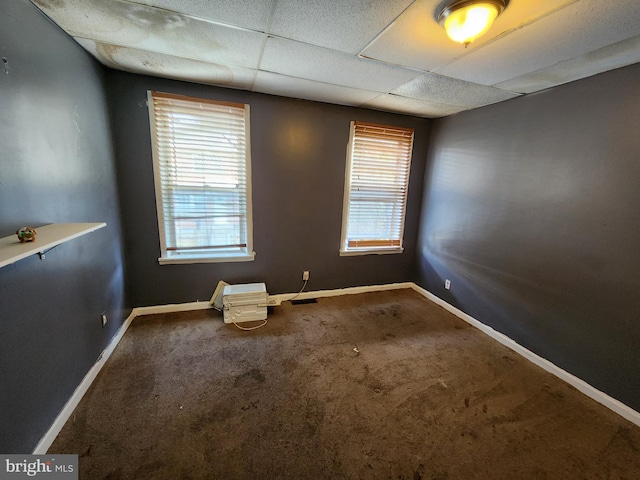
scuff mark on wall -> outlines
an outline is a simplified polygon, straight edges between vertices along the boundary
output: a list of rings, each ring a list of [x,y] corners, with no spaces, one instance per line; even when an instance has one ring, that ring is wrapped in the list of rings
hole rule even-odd
[[[73,113],[73,121],[77,131],[80,137],[83,137],[83,134],[81,126],[81,117],[79,112],[78,111],[78,106],[74,104]]]
[[[78,105],[74,105],[73,110],[73,122],[77,133],[75,136],[76,150],[76,154],[79,155],[82,149],[84,133],[83,135],[81,115],[78,110]]]

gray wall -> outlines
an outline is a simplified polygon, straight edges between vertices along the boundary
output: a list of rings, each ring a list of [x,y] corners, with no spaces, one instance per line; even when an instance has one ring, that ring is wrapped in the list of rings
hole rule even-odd
[[[32,451],[123,320],[123,280],[121,246],[114,160],[108,120],[103,70],[72,41],[25,0],[10,0],[3,3],[0,19],[0,56],[7,60],[0,68],[0,237],[12,235],[18,227],[70,222],[107,222],[107,227],[59,246],[41,260],[35,255],[0,269],[0,453],[28,453]],[[111,321],[103,330],[99,316],[104,310]]]
[[[629,67],[537,94],[436,121],[430,135],[429,120],[197,85],[104,70],[25,0],[9,0],[0,17],[0,89],[0,236],[9,235],[23,225],[36,226],[54,222],[107,222],[108,227],[60,246],[41,261],[36,255],[0,270],[0,452],[31,452],[127,314],[127,307],[207,300],[220,278],[233,283],[265,281],[270,293],[293,292],[301,286],[301,270],[311,270],[310,290],[417,280],[419,284],[530,349],[640,411],[640,399],[637,313],[639,309],[640,216],[635,213],[640,202],[640,137],[636,133],[640,120],[640,66]],[[147,88],[251,104],[255,261],[244,263],[158,266],[159,248],[146,98]],[[346,147],[351,119],[416,128],[405,237],[406,252],[401,255],[338,257]],[[125,301],[121,245],[124,237],[129,298]],[[99,315],[104,310],[112,321],[101,329]],[[444,278],[453,280],[451,292],[443,289]],[[106,103],[106,83],[112,116]]]
[[[302,287],[302,270],[310,270],[309,290],[410,281],[415,272],[415,255],[429,121],[412,117],[198,85],[110,71],[108,80],[118,163],[129,282],[132,305],[139,306],[209,300],[219,279],[232,283],[265,282],[269,293],[295,292]],[[159,265],[157,260],[160,254],[154,190],[148,111],[145,102],[148,89],[250,104],[255,258],[255,262],[187,265]],[[405,236],[405,252],[400,255],[339,256],[346,148],[351,119],[415,128],[416,133],[409,190]]]
[[[640,329],[637,322],[640,309],[640,213],[640,65],[634,65],[537,94],[435,121],[430,144],[420,236],[418,283],[446,301],[635,409],[640,411]],[[445,277],[453,281],[449,293],[443,287]]]

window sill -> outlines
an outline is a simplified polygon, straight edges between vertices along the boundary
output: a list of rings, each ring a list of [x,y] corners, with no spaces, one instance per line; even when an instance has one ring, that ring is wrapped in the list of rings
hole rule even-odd
[[[191,256],[169,257],[162,257],[158,258],[159,265],[176,264],[189,264],[212,263],[248,262],[255,260],[255,252],[250,253],[252,254],[235,255],[215,257],[209,256]]]
[[[371,255],[375,255],[398,254],[403,253],[404,248],[393,248],[391,249],[369,249],[351,250],[345,251],[347,250],[340,250],[340,256],[350,256]]]

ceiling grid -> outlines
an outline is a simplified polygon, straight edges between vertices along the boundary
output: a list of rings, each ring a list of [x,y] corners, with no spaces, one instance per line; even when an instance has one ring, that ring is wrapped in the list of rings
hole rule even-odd
[[[435,18],[443,0],[207,0],[30,0],[104,65],[115,69],[213,85],[345,105],[358,106],[431,118],[436,118],[514,98],[613,69],[640,62],[640,2],[636,0],[511,0],[486,35],[465,47],[450,40]]]

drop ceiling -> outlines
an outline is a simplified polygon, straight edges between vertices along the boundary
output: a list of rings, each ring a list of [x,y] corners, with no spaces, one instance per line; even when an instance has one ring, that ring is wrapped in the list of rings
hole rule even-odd
[[[640,62],[640,0],[513,0],[486,35],[466,48],[449,40],[434,18],[442,0],[30,0],[105,66],[125,71],[258,92],[435,118],[511,99],[613,69]]]

